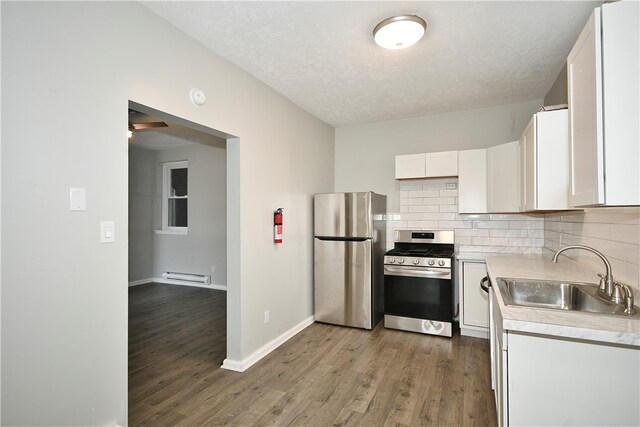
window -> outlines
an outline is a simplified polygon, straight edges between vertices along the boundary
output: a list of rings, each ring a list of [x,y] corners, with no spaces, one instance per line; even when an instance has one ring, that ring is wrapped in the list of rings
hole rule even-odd
[[[163,225],[162,227],[164,231],[177,234],[186,234],[188,230],[188,161],[180,161],[178,162],[169,162],[163,164],[163,208],[162,215]]]

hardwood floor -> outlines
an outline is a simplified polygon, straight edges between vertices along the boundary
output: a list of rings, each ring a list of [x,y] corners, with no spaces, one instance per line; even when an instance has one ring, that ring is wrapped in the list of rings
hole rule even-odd
[[[152,425],[281,425],[340,426],[344,425],[383,426],[439,425],[446,426],[496,425],[495,410],[490,384],[488,341],[456,335],[451,339],[385,329],[381,322],[372,332],[317,323],[308,327],[244,373],[231,372],[219,368],[225,356],[225,292],[168,285],[150,284],[130,288],[129,355],[129,426]]]

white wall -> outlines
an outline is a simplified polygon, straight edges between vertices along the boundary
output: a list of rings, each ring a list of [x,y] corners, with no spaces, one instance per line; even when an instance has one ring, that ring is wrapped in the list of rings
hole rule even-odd
[[[336,191],[373,191],[387,195],[388,211],[399,212],[399,203],[400,181],[395,181],[395,155],[428,152],[482,148],[517,140],[532,116],[542,104],[542,100],[526,102],[474,110],[368,124],[341,127],[336,129],[335,156],[335,179]]]
[[[154,202],[156,183],[156,151],[138,148],[129,147],[129,234],[128,249],[129,253],[128,270],[128,281],[133,282],[153,278],[153,248],[154,228],[153,224],[154,212]]]
[[[133,101],[238,137],[228,142],[228,199],[228,249],[228,338],[228,358],[242,360],[263,345],[312,315],[312,193],[334,190],[334,130],[244,72],[204,48],[142,6],[127,2],[2,2],[2,10],[2,313],[2,425],[104,425],[127,424],[127,302],[128,156],[126,132],[129,100]],[[272,243],[272,211],[278,207],[285,207],[285,243],[276,247]],[[68,188],[74,186],[87,188],[87,212],[69,212]],[[100,220],[115,220],[116,244],[98,244]],[[208,103],[199,109],[189,102],[188,93],[195,86],[207,93]],[[271,310],[271,323],[263,324],[263,311]]]
[[[171,161],[188,160],[188,176],[188,235],[153,234],[153,277],[157,278],[162,277],[162,272],[169,271],[211,275],[212,284],[226,286],[226,155],[224,146],[216,147],[197,144],[182,148],[158,151],[156,159],[155,172],[155,202],[153,212],[153,229],[162,229],[162,163]],[[215,272],[211,272],[211,265],[215,266]]]

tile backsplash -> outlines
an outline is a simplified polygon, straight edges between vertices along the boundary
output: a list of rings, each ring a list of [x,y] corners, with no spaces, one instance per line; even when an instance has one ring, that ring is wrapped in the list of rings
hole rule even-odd
[[[400,212],[389,212],[387,218],[387,249],[393,248],[393,232],[397,229],[454,229],[456,249],[460,252],[539,253],[554,252],[562,247],[576,244],[590,246],[604,253],[611,262],[615,278],[636,288],[640,288],[640,207],[593,208],[583,210],[541,214],[458,214],[458,201],[457,178],[405,181],[400,184]],[[585,251],[573,250],[562,254],[598,272],[605,272],[602,263],[596,256]],[[449,188],[454,183],[455,189]]]
[[[544,245],[544,217],[540,214],[458,214],[458,201],[457,178],[446,178],[403,182],[400,187],[400,212],[389,213],[387,224],[387,248],[393,248],[393,232],[397,229],[446,229],[455,231],[455,242],[457,251],[467,252],[541,253]],[[448,188],[451,184],[455,184],[455,189]]]
[[[556,251],[560,248],[569,245],[584,245],[593,247],[603,253],[610,260],[615,278],[638,289],[640,281],[640,207],[620,207],[618,208],[595,208],[569,212],[551,213],[545,215],[544,230],[544,247],[551,251]],[[562,253],[568,257],[586,265],[592,270],[604,273],[605,269],[601,260],[591,253],[580,250],[571,250]]]

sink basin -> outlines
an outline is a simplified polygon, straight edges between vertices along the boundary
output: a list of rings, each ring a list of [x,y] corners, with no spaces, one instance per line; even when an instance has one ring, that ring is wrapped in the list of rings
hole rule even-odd
[[[625,305],[612,303],[596,295],[597,286],[592,284],[526,279],[497,278],[496,282],[499,288],[505,304],[511,306],[522,306],[560,310],[624,316],[625,317],[638,317],[638,311],[636,306],[636,313],[632,315],[624,313]]]

